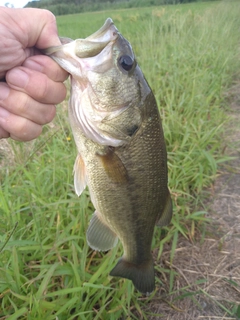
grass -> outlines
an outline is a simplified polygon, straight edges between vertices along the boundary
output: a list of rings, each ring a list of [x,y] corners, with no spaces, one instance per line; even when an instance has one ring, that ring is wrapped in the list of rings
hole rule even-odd
[[[110,277],[109,272],[122,254],[121,244],[107,254],[94,252],[87,246],[85,234],[93,209],[87,190],[79,199],[74,193],[72,172],[76,151],[67,119],[66,102],[58,107],[58,114],[53,126],[46,126],[42,135],[36,140],[27,144],[13,142],[14,159],[9,159],[9,166],[0,169],[0,178],[0,319],[57,319],[61,320],[80,319],[147,319],[152,313],[146,307],[156,293],[146,298],[135,292],[130,281]],[[131,42],[141,67],[154,92],[160,108],[168,151],[169,184],[174,202],[174,216],[169,228],[156,229],[153,241],[153,249],[155,253],[157,274],[170,274],[169,284],[164,297],[166,301],[174,291],[174,281],[176,273],[171,266],[179,235],[192,239],[197,229],[204,225],[205,213],[198,209],[201,191],[211,183],[216,175],[218,164],[225,160],[222,150],[224,137],[221,126],[226,121],[224,91],[229,87],[239,68],[238,50],[240,22],[239,18],[240,6],[238,2],[230,1],[221,3],[201,3],[175,6],[92,13],[58,17],[59,34],[73,38],[84,37],[97,30],[103,23],[106,17],[111,16],[119,29]],[[160,265],[160,258],[166,244],[171,243],[169,268],[163,269]],[[160,276],[156,280],[158,290],[163,284]],[[188,293],[183,288],[179,293],[179,299]],[[236,305],[234,310],[240,311]]]

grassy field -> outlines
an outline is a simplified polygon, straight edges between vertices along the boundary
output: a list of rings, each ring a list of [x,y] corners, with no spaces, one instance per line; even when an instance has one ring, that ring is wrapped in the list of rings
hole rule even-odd
[[[111,16],[121,33],[131,42],[140,65],[155,94],[162,118],[168,152],[169,185],[174,203],[174,216],[169,227],[162,229],[156,228],[153,244],[157,275],[156,280],[156,291],[148,299],[135,292],[130,281],[109,277],[109,273],[122,253],[121,244],[108,253],[93,252],[87,245],[85,235],[89,221],[94,210],[87,190],[79,199],[74,193],[72,172],[76,151],[67,119],[67,101],[58,106],[58,114],[53,124],[45,127],[42,136],[30,143],[12,143],[7,155],[0,154],[0,217],[0,319],[57,319],[61,320],[84,319],[148,319],[152,309],[147,307],[154,296],[161,288],[163,284],[161,275],[168,274],[170,281],[164,299],[172,294],[175,274],[171,268],[162,268],[161,263],[161,254],[166,243],[171,247],[169,267],[173,258],[179,234],[191,240],[198,229],[203,230],[207,212],[201,210],[201,193],[204,188],[209,186],[216,175],[218,164],[226,159],[222,151],[224,147],[224,134],[221,127],[226,120],[224,93],[238,75],[240,68],[239,53],[240,3],[236,1],[210,2],[175,6],[90,13],[58,17],[59,35],[75,38],[85,37],[98,29],[107,17]]]

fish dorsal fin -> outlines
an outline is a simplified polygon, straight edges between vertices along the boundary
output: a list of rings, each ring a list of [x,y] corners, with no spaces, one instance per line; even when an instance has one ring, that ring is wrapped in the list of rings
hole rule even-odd
[[[86,168],[82,158],[80,154],[79,153],[75,161],[74,168],[74,183],[75,191],[78,196],[80,196],[87,184]]]
[[[99,212],[95,211],[89,225],[87,232],[87,241],[89,245],[93,250],[102,251],[107,251],[114,247],[117,243],[118,239],[115,233],[108,227],[106,223],[103,222],[101,215]]]
[[[156,224],[160,227],[166,226],[170,223],[172,216],[172,202],[170,193],[168,190],[168,193],[166,203],[163,211],[160,216],[160,217]]]
[[[124,183],[128,182],[128,173],[126,168],[121,160],[115,152],[115,148],[111,147],[109,147],[106,153],[107,154],[100,155],[102,154],[97,154],[97,155],[103,166],[108,176],[111,180],[112,182],[117,183]]]

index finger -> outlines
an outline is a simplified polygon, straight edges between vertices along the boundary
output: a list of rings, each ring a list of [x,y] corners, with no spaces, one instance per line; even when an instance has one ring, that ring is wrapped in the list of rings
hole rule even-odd
[[[47,56],[41,55],[35,55],[37,56],[32,56],[26,59],[23,64],[24,67],[43,73],[48,76],[51,80],[58,82],[62,82],[66,80],[68,78],[69,74],[57,64],[54,60]]]
[[[23,67],[18,67],[14,68],[7,72],[6,79],[7,83],[11,89],[25,93],[37,101],[46,104],[57,104],[61,102],[65,99],[66,95],[66,88],[62,82],[54,81],[45,74],[22,66]]]

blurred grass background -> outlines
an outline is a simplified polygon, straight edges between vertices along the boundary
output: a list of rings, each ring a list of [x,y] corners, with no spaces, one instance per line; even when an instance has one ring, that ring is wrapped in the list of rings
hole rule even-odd
[[[37,140],[27,143],[11,142],[11,150],[6,156],[5,165],[0,168],[0,319],[148,319],[148,312],[144,307],[156,293],[145,299],[135,292],[130,281],[109,277],[109,273],[122,253],[121,243],[108,253],[98,253],[91,250],[87,245],[85,236],[88,224],[94,210],[87,190],[79,199],[74,193],[72,172],[76,151],[67,117],[67,101],[58,106],[57,117],[51,125],[45,127],[43,133]],[[236,1],[223,1],[191,4],[88,13],[57,17],[59,35],[74,38],[84,38],[99,29],[107,17],[111,17],[122,34],[131,42],[139,64],[156,97],[163,122],[168,152],[169,184],[174,204],[174,217],[168,228],[156,229],[152,248],[157,251],[156,268],[159,272],[171,272],[171,270],[162,270],[159,263],[165,242],[171,244],[171,260],[176,249],[179,232],[187,238],[193,238],[197,228],[203,228],[206,217],[206,211],[200,209],[203,189],[210,186],[217,173],[218,164],[225,160],[223,123],[227,120],[226,113],[227,103],[224,94],[240,72],[239,49],[240,3]],[[170,276],[169,295],[173,287],[174,274]],[[162,286],[161,278],[156,278],[157,290]]]

